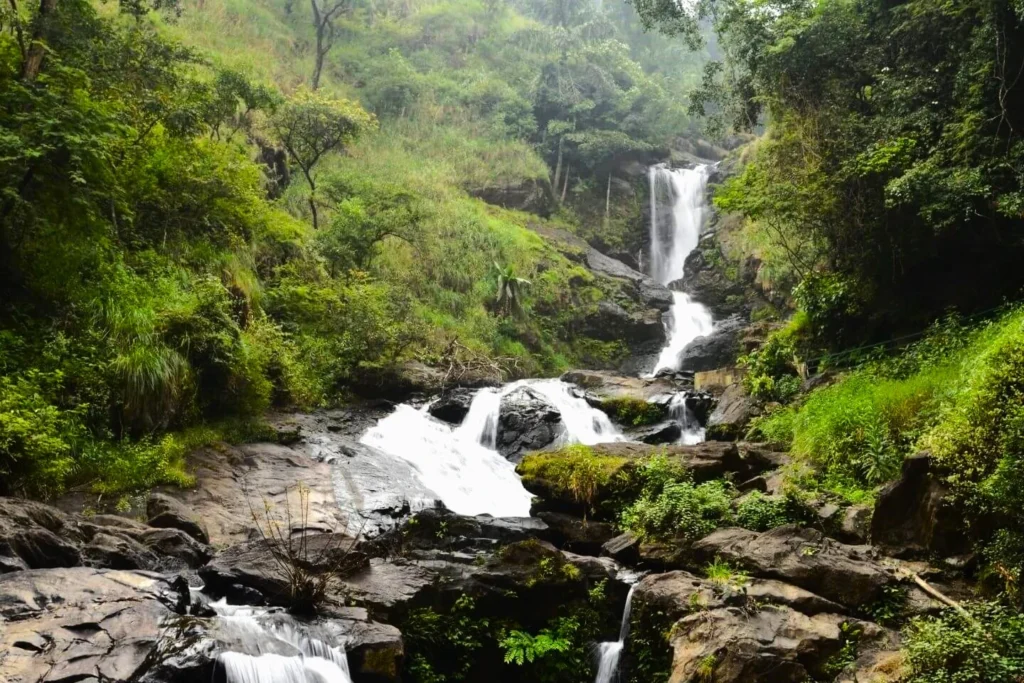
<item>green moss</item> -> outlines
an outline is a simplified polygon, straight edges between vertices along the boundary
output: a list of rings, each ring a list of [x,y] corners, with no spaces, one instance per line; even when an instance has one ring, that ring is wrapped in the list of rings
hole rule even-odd
[[[550,453],[537,453],[527,455],[517,469],[527,487],[534,482],[543,482],[552,487],[554,493],[563,495],[575,502],[592,508],[597,501],[600,493],[609,486],[615,476],[630,462],[628,458],[598,455],[593,449],[585,445],[575,444]]]
[[[600,408],[619,424],[636,427],[655,424],[665,419],[668,409],[662,405],[655,404],[639,398],[629,397],[605,399]]]

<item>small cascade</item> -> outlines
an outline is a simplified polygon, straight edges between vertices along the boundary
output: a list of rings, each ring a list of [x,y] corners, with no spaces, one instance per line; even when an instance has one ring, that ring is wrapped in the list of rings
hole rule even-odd
[[[268,612],[259,608],[231,606],[222,601],[210,604],[218,615],[218,629],[225,640],[244,646],[245,652],[233,651],[221,652],[216,661],[223,672],[226,683],[352,683],[346,655],[343,648],[331,646],[304,633],[290,622],[278,623],[265,622]]]
[[[456,433],[462,439],[477,443],[491,450],[495,450],[497,446],[498,424],[502,391],[495,389],[483,389],[474,396],[467,414]]]
[[[604,412],[593,407],[584,399],[576,395],[574,387],[560,380],[526,380],[509,385],[508,392],[522,386],[527,386],[539,394],[561,413],[568,443],[581,443],[587,445],[623,441],[624,437]]]
[[[627,639],[629,635],[632,598],[637,587],[634,583],[628,594],[620,627],[619,641],[600,643],[598,647],[598,670],[595,683],[612,683],[617,680],[618,676],[619,661]]]
[[[413,466],[421,483],[437,494],[448,508],[457,513],[466,515],[489,514],[496,516],[528,516],[532,497],[522,486],[513,464],[496,451],[501,402],[503,397],[520,388],[527,387],[560,411],[565,429],[565,442],[590,445],[623,440],[623,436],[604,412],[594,408],[575,394],[573,386],[556,379],[515,381],[499,389],[484,389],[477,392],[461,425],[454,429],[431,418],[425,409],[402,405],[362,436],[361,442],[404,460]]]
[[[413,466],[421,483],[439,495],[446,506],[454,512],[465,515],[491,514],[495,516],[528,517],[532,497],[523,487],[513,465],[496,451],[481,444],[496,404],[491,396],[485,396],[487,414],[481,406],[474,417],[472,434],[469,425],[455,429],[432,418],[425,408],[419,409],[403,404],[362,436],[361,442],[404,460]]]
[[[698,419],[689,408],[686,403],[687,396],[685,392],[681,392],[674,395],[669,403],[669,417],[679,423],[682,429],[682,436],[679,442],[684,445],[695,445],[705,441],[706,431],[701,425]]]
[[[692,169],[672,169],[662,165],[649,169],[651,209],[650,242],[651,255],[649,272],[656,281],[666,286],[683,277],[686,258],[697,247],[706,209],[705,192],[709,168],[702,166]],[[674,302],[666,321],[669,342],[661,354],[653,372],[678,369],[680,353],[696,338],[710,334],[713,328],[712,316],[706,308],[682,292],[673,292]]]

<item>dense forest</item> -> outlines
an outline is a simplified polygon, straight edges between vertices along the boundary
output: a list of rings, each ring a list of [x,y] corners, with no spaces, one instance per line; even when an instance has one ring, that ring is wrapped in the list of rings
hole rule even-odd
[[[373,603],[365,585],[338,590],[402,636],[400,664],[357,681],[607,683],[629,681],[904,681],[908,683],[1016,683],[1024,677],[1024,255],[1024,1],[1003,0],[9,0],[0,13],[0,491],[0,558],[0,576],[38,566],[3,562],[37,547],[7,527],[7,500],[26,498],[139,517],[150,490],[194,492],[215,459],[241,469],[244,445],[295,446],[308,416],[330,421],[342,410],[385,452],[387,417],[416,412],[466,428],[481,396],[492,391],[494,418],[472,444],[497,453],[544,534],[436,509],[419,518],[407,499],[354,555],[399,568],[423,559],[490,574],[456,600],[436,586],[463,592],[462,579],[432,577],[433,603]],[[696,233],[680,281],[648,278],[661,210],[656,171],[700,173]],[[715,314],[700,360],[659,373],[639,360],[669,342],[683,293]],[[267,513],[249,499],[247,516],[268,546],[287,545],[291,609],[309,571]],[[189,566],[233,598],[267,590],[216,566],[215,542],[203,529],[204,560]],[[515,420],[543,422],[503,441],[506,400],[518,390],[529,394]],[[466,445],[422,433],[416,447],[431,457]],[[770,645],[732,631],[772,618]],[[640,571],[626,582],[595,563],[599,554]],[[556,398],[525,382],[558,377],[574,385]],[[617,648],[591,649],[625,611]],[[148,656],[138,683],[171,683]],[[509,597],[538,604],[534,616],[508,608]],[[579,410],[589,442],[564,427]],[[302,480],[304,549],[310,483]],[[325,602],[326,578],[302,609]],[[765,581],[792,588],[779,599]]]

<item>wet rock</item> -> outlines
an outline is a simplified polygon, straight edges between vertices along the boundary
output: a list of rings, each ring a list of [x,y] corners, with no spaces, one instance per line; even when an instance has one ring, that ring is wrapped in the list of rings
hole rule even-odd
[[[752,257],[737,263],[729,270],[721,266],[723,260],[715,233],[709,233],[701,241],[698,247],[688,255],[684,269],[684,276],[679,285],[682,291],[692,292],[697,299],[711,310],[716,320],[735,315],[749,316],[752,310],[764,304],[764,297],[760,294],[755,281],[760,262]]]
[[[627,432],[627,437],[631,440],[653,445],[664,444],[672,444],[678,442],[681,438],[683,434],[682,428],[678,422],[674,421],[667,421],[661,423],[632,429]]]
[[[719,558],[747,569],[756,577],[776,579],[802,588],[852,609],[859,609],[882,597],[884,588],[898,583],[898,578],[893,570],[878,562],[869,547],[844,545],[828,538],[816,530],[786,526],[762,533],[736,528],[720,529],[694,544],[692,550],[696,562],[708,562]]]
[[[353,540],[341,534],[309,534],[296,536],[283,543],[276,539],[263,540],[234,545],[219,552],[198,572],[210,594],[216,597],[237,593],[239,586],[256,590],[263,595],[270,604],[288,607],[291,601],[291,567],[296,566],[314,575],[346,576],[368,565],[365,555],[355,550]]]
[[[136,569],[152,569],[158,567],[161,563],[157,555],[138,542],[131,538],[99,532],[81,549],[83,563],[92,567],[129,570]]]
[[[149,666],[149,659],[164,634],[164,625],[171,618],[183,612],[188,603],[188,587],[151,573],[81,568],[31,570],[0,576],[0,658],[0,680],[16,683],[91,681],[122,683],[135,680]]]
[[[148,525],[157,528],[179,529],[203,544],[209,544],[210,540],[204,524],[180,501],[165,494],[155,492],[150,494],[147,504]]]
[[[455,390],[446,393],[429,407],[428,411],[433,417],[453,425],[460,425],[468,413],[475,392],[467,390]]]
[[[77,546],[85,539],[74,521],[60,510],[40,503],[12,498],[0,498],[0,556],[7,558],[3,563],[8,571],[24,568],[74,567],[81,564],[81,557]]]
[[[619,562],[626,565],[635,565],[639,559],[639,553],[640,541],[633,534],[626,532],[611,539],[602,546],[602,552]]]
[[[710,415],[707,425],[707,439],[712,440],[728,441],[740,439],[745,435],[750,422],[755,417],[759,415],[760,411],[755,400],[747,394],[742,384],[733,384],[727,388],[720,398],[714,412]]]
[[[743,608],[729,607],[692,614],[678,621],[673,628],[672,646],[674,651],[670,683],[686,683],[702,676],[720,683],[744,683],[755,680],[770,683],[802,683],[824,675],[825,664],[842,648],[844,617],[830,614],[808,616],[787,607],[768,607],[752,612]]]
[[[559,548],[576,553],[588,555],[598,555],[601,551],[601,547],[617,535],[613,525],[605,522],[586,520],[558,512],[541,512],[537,516],[546,523],[548,530],[546,535]]]
[[[871,541],[894,555],[904,557],[921,556],[932,553],[942,556],[961,554],[969,550],[970,544],[964,533],[965,527],[962,517],[948,502],[948,486],[934,472],[930,454],[922,453],[905,459],[899,479],[883,488],[877,499],[871,524]]]
[[[608,372],[587,370],[573,370],[563,374],[561,380],[576,385],[585,391],[593,404],[598,406],[605,400],[632,399],[650,401],[660,396],[668,396],[676,393],[680,388],[677,383],[669,379],[654,379],[620,375]]]
[[[735,364],[740,354],[740,338],[746,325],[746,321],[736,315],[715,323],[711,334],[696,339],[687,346],[680,355],[680,369],[685,371],[706,372]]]
[[[666,333],[660,313],[646,309],[631,313],[618,304],[610,301],[600,301],[585,321],[583,332],[586,336],[603,341],[622,341],[632,347],[642,345],[654,348],[667,342]]]
[[[184,532],[178,529],[150,529],[138,535],[137,539],[140,543],[158,554],[180,560],[188,567],[197,568],[206,564],[213,555],[213,551],[210,547],[200,543]]]
[[[493,550],[500,544],[519,542],[532,538],[552,539],[552,531],[543,520],[535,517],[521,518],[497,518],[486,515],[472,517],[459,515],[441,508],[418,511],[415,516],[400,526],[372,541],[360,545],[360,550],[375,557],[398,557],[413,551],[444,549],[450,551]]]
[[[561,419],[561,413],[538,393],[528,387],[520,387],[502,397],[501,402],[497,441],[497,451],[514,462],[518,462],[524,452],[542,449],[550,445],[563,436],[564,428]]]

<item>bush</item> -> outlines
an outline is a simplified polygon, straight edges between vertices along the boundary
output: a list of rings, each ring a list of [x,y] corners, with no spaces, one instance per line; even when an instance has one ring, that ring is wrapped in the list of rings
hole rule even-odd
[[[797,521],[790,513],[789,504],[786,499],[766,496],[760,492],[755,491],[743,498],[736,510],[736,523],[740,526],[754,531],[763,532]]]
[[[906,631],[906,651],[911,672],[908,683],[1016,683],[1024,672],[1024,616],[999,604],[982,602],[966,606],[970,617],[952,609],[937,617],[928,617],[915,620]]]
[[[801,385],[799,358],[806,351],[807,318],[805,314],[797,313],[785,328],[771,333],[760,348],[739,359],[739,365],[747,370],[743,384],[752,397],[764,401],[787,402],[797,394]]]
[[[687,471],[672,463],[666,456],[656,456],[643,463],[636,474],[643,487],[640,497],[622,511],[620,523],[623,528],[644,539],[677,538],[686,541],[694,541],[708,534],[732,518],[730,487],[723,481],[713,481],[696,485]]]

